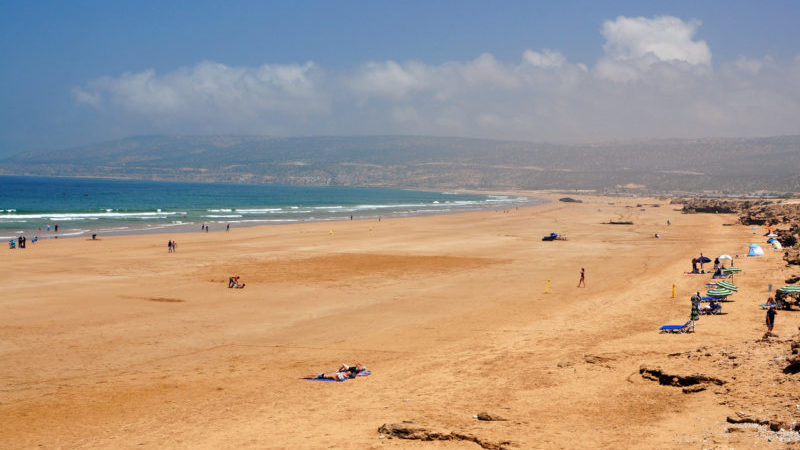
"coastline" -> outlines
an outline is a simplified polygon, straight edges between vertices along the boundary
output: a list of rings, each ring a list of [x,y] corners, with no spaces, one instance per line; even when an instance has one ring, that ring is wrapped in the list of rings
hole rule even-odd
[[[538,203],[537,199],[482,192],[447,192],[382,188],[308,187],[269,185],[214,184],[98,179],[77,179],[26,177],[9,177],[5,194],[0,197],[0,239],[14,239],[20,236],[43,239],[136,234],[179,233],[193,232],[207,224],[213,230],[226,229],[226,225],[237,228],[311,222],[332,222],[342,220],[421,216],[456,213],[475,210],[517,207]],[[60,222],[59,233],[54,230]]]
[[[455,205],[449,208],[433,209],[421,209],[391,210],[384,214],[373,212],[351,214],[347,212],[335,216],[323,217],[312,217],[296,219],[263,219],[218,221],[214,220],[204,221],[192,221],[173,223],[163,223],[138,227],[121,225],[117,227],[109,228],[94,228],[72,229],[64,228],[58,233],[52,230],[19,230],[15,233],[0,232],[8,236],[0,236],[0,239],[15,239],[22,234],[30,238],[37,237],[41,240],[81,238],[90,237],[95,233],[98,237],[120,236],[146,234],[146,235],[203,232],[198,230],[201,225],[208,225],[210,232],[226,231],[226,227],[229,223],[232,229],[272,226],[290,225],[319,222],[332,223],[347,221],[373,221],[396,218],[411,217],[423,217],[464,213],[468,212],[497,210],[499,205],[505,208],[528,207],[548,202],[542,198],[525,196],[525,200],[521,200],[521,192],[493,193],[473,191],[469,193],[474,195],[501,196],[516,196],[515,199],[495,204],[486,204],[479,206],[461,206]]]

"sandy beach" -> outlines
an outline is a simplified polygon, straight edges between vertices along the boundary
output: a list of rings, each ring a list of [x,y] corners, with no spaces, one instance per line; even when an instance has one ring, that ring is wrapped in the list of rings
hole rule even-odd
[[[666,200],[572,195],[584,203],[562,203],[554,193],[525,193],[550,199],[550,203],[505,211],[483,211],[439,216],[295,224],[214,232],[44,240],[23,250],[3,250],[0,259],[0,448],[480,448],[694,448],[783,446],[752,431],[730,432],[726,417],[746,407],[751,414],[774,414],[747,383],[779,393],[796,389],[773,381],[769,359],[786,351],[785,345],[754,343],[765,333],[764,312],[757,306],[768,298],[767,284],[780,286],[788,273],[778,251],[761,258],[744,258],[749,243],[763,243],[762,232],[738,224],[735,215],[681,213]],[[659,335],[660,325],[684,323],[689,317],[691,293],[704,290],[711,276],[687,276],[690,259],[701,252],[709,257],[729,253],[744,272],[734,278],[740,290],[719,316],[702,316],[694,334]],[[676,367],[730,379],[722,393],[710,389],[692,394],[642,378],[638,370],[643,364]],[[403,440],[377,432],[381,425],[407,421],[428,430],[478,438],[440,441]],[[308,381],[301,377],[357,361],[364,363],[373,374],[339,383]],[[797,333],[798,313],[780,312],[774,331],[780,337]],[[719,350],[746,347],[764,359],[741,355],[733,367]],[[229,275],[240,275],[246,289],[227,289]],[[567,241],[541,242],[550,231],[566,235]],[[482,411],[508,420],[480,421],[473,417]],[[586,288],[576,288],[581,267],[586,269]],[[608,220],[631,220],[635,225],[607,225]],[[169,239],[177,240],[177,253],[166,252]]]

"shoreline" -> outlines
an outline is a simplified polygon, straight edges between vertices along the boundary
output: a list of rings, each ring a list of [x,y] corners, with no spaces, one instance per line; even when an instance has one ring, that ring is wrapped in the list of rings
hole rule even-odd
[[[232,229],[250,228],[266,226],[276,226],[312,223],[342,222],[393,219],[408,217],[424,217],[457,214],[479,211],[486,211],[497,210],[496,206],[502,206],[516,208],[534,206],[552,201],[540,196],[533,197],[530,192],[488,192],[470,191],[469,195],[506,196],[520,198],[524,196],[525,200],[517,201],[510,199],[507,203],[489,204],[474,207],[456,206],[448,209],[434,210],[419,210],[391,211],[383,215],[371,213],[362,215],[352,214],[352,220],[349,213],[328,217],[318,217],[295,219],[265,219],[218,221],[203,221],[159,224],[151,227],[130,229],[129,227],[121,227],[109,229],[66,229],[62,226],[62,231],[57,234],[52,230],[41,229],[41,235],[35,230],[29,233],[23,231],[13,236],[0,236],[1,240],[17,239],[18,236],[26,236],[29,240],[36,236],[40,240],[81,238],[90,237],[94,234],[99,238],[106,236],[146,235],[178,233],[207,233],[196,229],[200,224],[211,224],[209,232],[226,232],[226,225],[230,224]]]

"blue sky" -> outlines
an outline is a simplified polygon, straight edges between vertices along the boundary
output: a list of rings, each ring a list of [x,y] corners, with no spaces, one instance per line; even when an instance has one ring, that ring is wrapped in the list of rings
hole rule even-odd
[[[140,134],[213,134],[236,133],[284,135],[433,134],[565,142],[652,137],[750,136],[800,133],[800,3],[788,1],[652,2],[601,2],[461,1],[135,2],[5,2],[0,11],[0,156],[35,149],[53,149]]]

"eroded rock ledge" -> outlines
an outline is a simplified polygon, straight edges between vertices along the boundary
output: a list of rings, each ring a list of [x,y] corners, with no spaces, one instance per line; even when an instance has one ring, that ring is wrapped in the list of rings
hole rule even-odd
[[[385,435],[402,439],[428,441],[433,441],[437,440],[446,441],[465,441],[474,442],[484,449],[493,450],[506,450],[510,444],[509,440],[497,443],[493,442],[485,441],[473,435],[454,431],[439,431],[428,429],[410,422],[401,422],[403,423],[383,424],[378,428],[378,432]]]
[[[685,387],[708,384],[722,385],[727,382],[715,377],[703,374],[685,374],[669,373],[658,367],[650,367],[641,365],[639,371],[643,378],[659,382],[659,384],[663,385],[679,387]],[[685,390],[685,392],[690,392],[702,390],[703,389],[693,389],[689,390]]]

